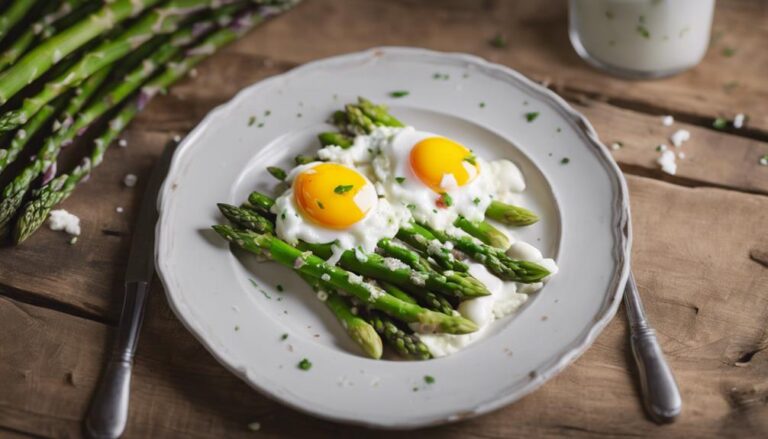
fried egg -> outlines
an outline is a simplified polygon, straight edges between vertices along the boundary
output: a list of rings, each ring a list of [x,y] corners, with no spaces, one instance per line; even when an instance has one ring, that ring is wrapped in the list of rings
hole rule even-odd
[[[342,250],[358,248],[372,253],[380,239],[394,236],[407,216],[401,211],[393,208],[387,200],[379,198],[372,182],[364,175],[356,169],[338,163],[314,162],[296,168],[288,175],[287,180],[291,185],[276,201],[271,211],[276,215],[276,235],[290,243],[295,243],[300,240],[311,243],[333,243]]]

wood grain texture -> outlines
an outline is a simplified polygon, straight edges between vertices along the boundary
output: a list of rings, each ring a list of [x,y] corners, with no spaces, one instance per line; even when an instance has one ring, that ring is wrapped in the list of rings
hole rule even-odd
[[[768,3],[758,0],[727,0],[718,2],[713,46],[700,67],[674,78],[648,82],[629,82],[598,75],[575,56],[566,37],[564,0],[538,1],[307,0],[293,12],[264,25],[202,65],[196,78],[185,81],[151,104],[126,133],[129,148],[108,150],[106,162],[62,206],[82,217],[83,237],[72,247],[65,235],[44,229],[19,248],[0,248],[0,436],[79,437],[81,420],[97,380],[119,308],[120,286],[133,221],[149,170],[168,138],[188,131],[213,108],[249,84],[316,58],[382,45],[408,45],[474,53],[509,66],[549,84],[589,117],[604,142],[622,141],[626,147],[612,153],[625,171],[645,177],[629,176],[635,234],[632,264],[647,308],[679,380],[687,408],[678,424],[657,427],[643,417],[628,353],[624,317],[620,315],[581,359],[542,389],[517,404],[468,422],[417,432],[418,436],[459,438],[631,436],[696,437],[710,436],[759,437],[768,435],[768,330],[768,234],[768,168],[755,164],[768,150],[768,50]],[[156,285],[137,359],[128,437],[325,437],[396,436],[319,421],[261,397],[216,363],[172,315]],[[675,178],[659,173],[654,147],[678,127],[692,131]],[[745,112],[751,116],[746,130],[725,133],[709,129],[712,118]],[[499,31],[509,37],[509,48],[492,49],[487,41]],[[140,184],[130,189],[120,184],[126,173],[138,174]],[[661,126],[659,115],[674,114],[679,122],[671,128]],[[720,55],[723,46],[737,49],[733,58]],[[246,428],[251,421],[262,424],[258,435]],[[77,150],[69,149],[65,161],[72,161]],[[739,84],[726,90],[722,85],[733,80]]]
[[[764,323],[768,317],[768,269],[749,258],[750,249],[768,247],[768,240],[755,239],[754,230],[766,221],[768,198],[716,189],[691,189],[640,177],[629,177],[636,242],[633,254],[636,276],[647,308],[678,379],[686,406],[678,423],[660,428],[645,418],[640,405],[627,340],[626,321],[621,313],[582,358],[543,388],[518,403],[482,417],[457,424],[419,431],[419,437],[477,438],[595,436],[701,437],[715,435],[726,437],[757,437],[768,434],[768,336]],[[311,433],[313,437],[388,437],[397,435],[341,426],[299,414],[257,394],[215,362],[171,314],[160,289],[155,286],[137,357],[127,437],[253,437],[246,425],[259,421],[263,437],[299,437]],[[15,330],[0,332],[0,382],[7,383],[0,395],[0,426],[42,436],[76,437],[106,351],[105,343],[111,330],[104,324],[0,297],[0,322]],[[718,208],[734,213],[733,217],[708,214]]]

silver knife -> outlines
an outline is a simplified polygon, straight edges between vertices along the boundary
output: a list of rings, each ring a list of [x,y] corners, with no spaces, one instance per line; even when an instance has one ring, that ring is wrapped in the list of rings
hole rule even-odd
[[[633,275],[630,271],[625,291],[624,300],[630,327],[630,338],[632,351],[639,371],[641,388],[645,407],[652,419],[658,423],[666,423],[674,421],[680,413],[682,408],[682,402],[677,383],[667,363],[654,331],[648,322]]]
[[[155,227],[158,218],[157,207],[158,192],[166,176],[177,142],[171,142],[166,147],[150,176],[140,208],[138,219],[133,232],[125,279],[125,295],[114,345],[103,376],[92,400],[90,408],[85,420],[85,429],[88,436],[95,439],[108,439],[120,437],[124,431],[127,419],[131,376],[134,356],[142,323],[150,283],[154,274],[154,249]]]

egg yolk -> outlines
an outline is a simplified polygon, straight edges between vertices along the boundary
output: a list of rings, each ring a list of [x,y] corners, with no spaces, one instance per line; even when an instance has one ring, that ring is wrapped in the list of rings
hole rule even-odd
[[[344,229],[362,220],[375,205],[378,199],[375,190],[372,185],[365,177],[355,170],[342,165],[331,163],[322,163],[302,172],[296,177],[293,184],[295,201],[304,215],[316,223],[325,227],[335,229]]]
[[[479,168],[471,151],[462,145],[449,139],[441,137],[432,137],[419,141],[410,151],[410,165],[416,176],[427,186],[436,192],[443,193],[464,185],[473,180],[479,174]]]

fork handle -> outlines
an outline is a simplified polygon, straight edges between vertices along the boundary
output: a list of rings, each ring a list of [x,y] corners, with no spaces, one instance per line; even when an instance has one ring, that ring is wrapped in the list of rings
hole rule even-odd
[[[653,329],[648,327],[632,328],[630,340],[632,349],[638,369],[644,403],[649,414],[657,423],[668,423],[674,421],[681,411],[682,401],[676,381],[666,361]]]

